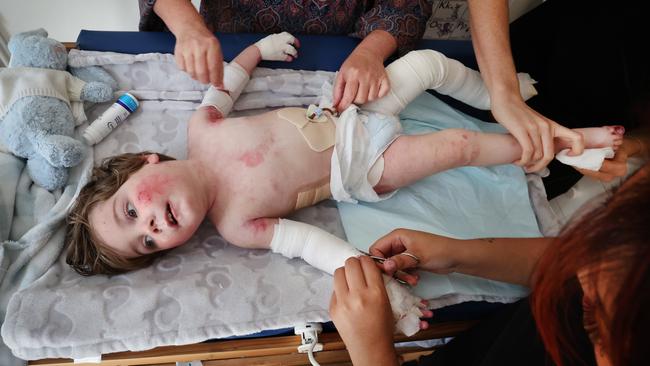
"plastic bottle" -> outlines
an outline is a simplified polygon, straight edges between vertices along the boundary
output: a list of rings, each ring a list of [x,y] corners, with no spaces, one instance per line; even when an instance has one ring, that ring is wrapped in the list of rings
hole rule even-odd
[[[103,139],[132,113],[138,108],[139,104],[136,98],[131,93],[123,93],[118,99],[118,100],[105,111],[94,121],[90,125],[83,133],[83,137],[90,146],[94,145]]]

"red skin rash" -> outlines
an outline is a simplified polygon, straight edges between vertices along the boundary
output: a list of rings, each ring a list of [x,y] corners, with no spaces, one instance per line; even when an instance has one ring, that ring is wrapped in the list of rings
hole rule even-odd
[[[259,151],[255,150],[251,150],[246,152],[240,156],[239,160],[243,162],[247,167],[253,167],[257,166],[263,162],[264,160],[263,154]]]
[[[137,198],[140,203],[145,204],[150,204],[152,201],[154,195],[160,195],[164,194],[169,183],[169,179],[156,175],[148,177],[138,184],[137,188]]]
[[[375,185],[377,186],[373,187],[374,191],[378,194],[380,195],[383,194],[390,192],[394,189],[387,185]]]
[[[211,106],[207,106],[200,108],[204,111],[206,120],[211,123],[218,124],[219,124],[224,121],[223,117],[221,114],[215,107]]]
[[[269,145],[273,143],[272,138],[271,141],[266,142],[258,146],[254,149],[246,151],[240,156],[238,160],[244,163],[248,167],[255,167],[259,165],[264,161],[264,157],[269,151]]]
[[[256,233],[265,231],[266,230],[268,226],[268,221],[263,218],[257,218],[259,219],[255,219],[248,222],[247,225],[253,229]]]

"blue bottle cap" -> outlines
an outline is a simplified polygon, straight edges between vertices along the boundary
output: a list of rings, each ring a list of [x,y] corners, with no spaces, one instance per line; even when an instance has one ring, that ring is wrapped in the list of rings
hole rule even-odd
[[[137,100],[132,94],[128,93],[124,93],[118,98],[117,103],[124,107],[126,109],[131,113],[132,113],[138,108],[139,104]]]

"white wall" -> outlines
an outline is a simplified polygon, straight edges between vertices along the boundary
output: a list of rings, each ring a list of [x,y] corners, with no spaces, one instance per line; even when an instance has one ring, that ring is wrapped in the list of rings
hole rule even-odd
[[[133,31],[137,29],[139,18],[138,0],[0,0],[0,34],[7,39],[13,34],[42,27],[48,30],[50,37],[63,42],[75,42],[81,29],[102,30]],[[200,0],[191,1],[197,6]]]

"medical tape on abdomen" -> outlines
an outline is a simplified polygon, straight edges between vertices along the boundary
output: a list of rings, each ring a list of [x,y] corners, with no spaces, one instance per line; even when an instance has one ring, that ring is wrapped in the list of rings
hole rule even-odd
[[[326,180],[321,181],[317,187],[304,191],[298,193],[296,204],[294,208],[296,210],[314,205],[319,202],[327,199],[331,198],[331,194],[330,187],[329,178],[324,179]]]

